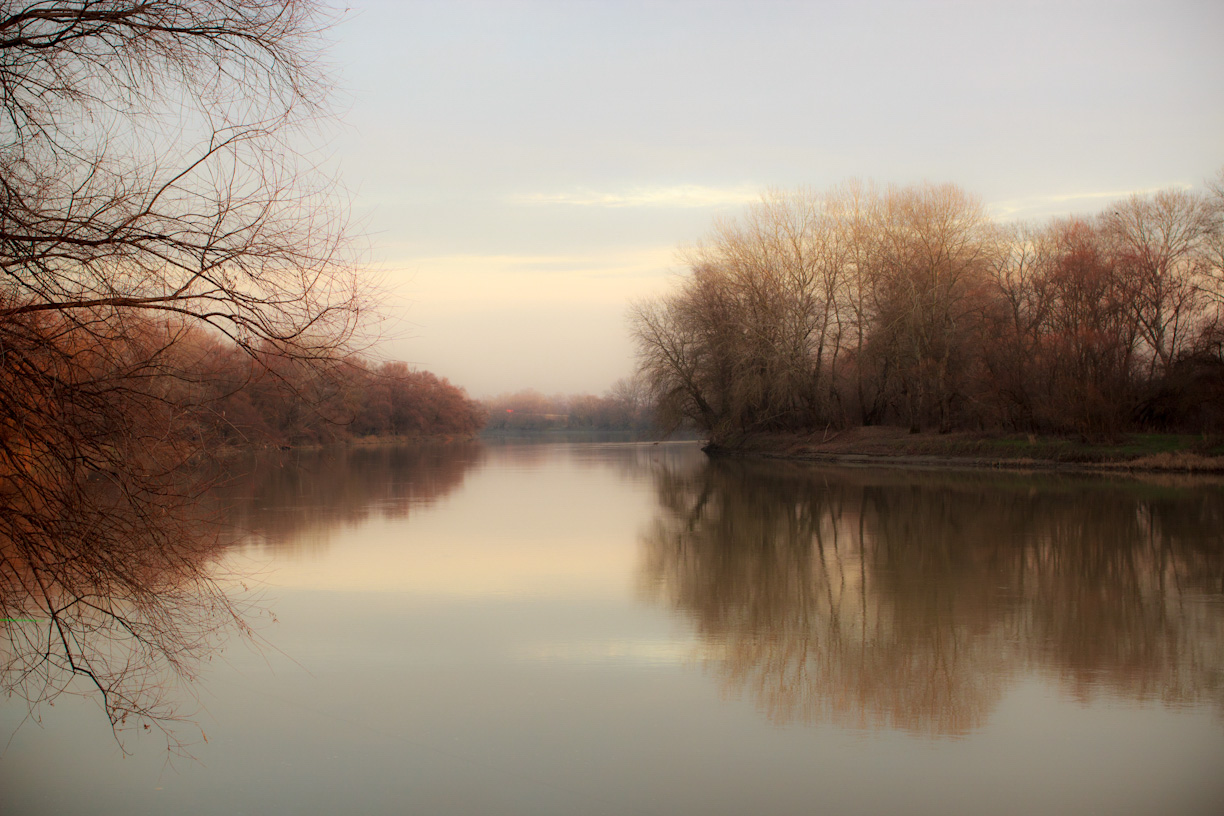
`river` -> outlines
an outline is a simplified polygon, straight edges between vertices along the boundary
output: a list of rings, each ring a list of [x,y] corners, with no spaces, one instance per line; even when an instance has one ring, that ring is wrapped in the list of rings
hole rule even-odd
[[[215,497],[238,534],[209,564],[250,632],[225,634],[217,622],[172,619],[194,614],[190,605],[167,610],[167,624],[198,633],[181,679],[137,674],[136,693],[154,691],[173,716],[110,726],[95,694],[78,683],[34,706],[17,693],[0,703],[0,809],[6,814],[404,813],[425,814],[1216,814],[1224,812],[1224,487],[1217,481],[1175,476],[1137,478],[823,467],[782,462],[708,461],[694,443],[536,444],[506,442],[294,452],[250,463],[248,475],[217,488]]]

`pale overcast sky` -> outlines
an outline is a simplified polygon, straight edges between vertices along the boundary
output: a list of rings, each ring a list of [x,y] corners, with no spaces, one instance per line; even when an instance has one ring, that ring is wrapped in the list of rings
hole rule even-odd
[[[1093,211],[1132,191],[1200,184],[1224,165],[1224,1],[1150,2],[873,2],[678,2],[352,0],[332,33],[331,61],[341,93],[341,133],[331,145],[387,290],[388,337],[379,352],[445,376],[477,397],[530,387],[546,392],[602,392],[634,367],[624,317],[629,300],[663,292],[681,271],[675,251],[703,236],[718,215],[732,215],[768,187],[829,187],[853,177],[884,183],[953,182],[976,194],[1003,220]]]

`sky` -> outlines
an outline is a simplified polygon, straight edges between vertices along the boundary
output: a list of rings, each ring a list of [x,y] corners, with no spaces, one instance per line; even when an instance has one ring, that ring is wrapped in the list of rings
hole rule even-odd
[[[625,315],[631,302],[667,292],[685,271],[678,252],[708,234],[717,218],[734,217],[767,189],[828,188],[854,177],[883,184],[954,183],[981,197],[991,214],[1005,222],[1095,211],[1136,191],[1199,187],[1224,165],[1224,4],[1216,0],[1145,2],[918,2],[764,2],[580,0],[534,1],[353,0],[337,7],[326,59],[337,87],[337,131],[328,148],[351,203],[352,220],[368,242],[368,265],[384,296],[376,356],[401,360],[448,378],[477,398],[530,388],[553,393],[602,393],[635,366]]]

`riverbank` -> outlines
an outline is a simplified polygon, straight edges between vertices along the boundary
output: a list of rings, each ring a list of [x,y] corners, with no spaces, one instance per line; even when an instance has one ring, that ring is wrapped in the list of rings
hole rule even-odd
[[[902,427],[862,427],[805,434],[759,434],[745,436],[729,443],[705,446],[709,456],[745,456],[866,466],[892,465],[904,467],[1145,471],[1224,473],[1224,438],[1169,434],[1128,434],[1112,442],[1099,442],[1070,437],[970,432],[912,434]]]
[[[252,442],[245,444],[222,444],[208,448],[206,459],[228,461],[257,453],[303,451],[315,451],[336,448],[420,447],[474,442],[480,438],[479,434],[412,434],[408,435],[376,435],[341,438],[327,441],[280,444],[273,442]],[[197,459],[205,458],[203,451]]]

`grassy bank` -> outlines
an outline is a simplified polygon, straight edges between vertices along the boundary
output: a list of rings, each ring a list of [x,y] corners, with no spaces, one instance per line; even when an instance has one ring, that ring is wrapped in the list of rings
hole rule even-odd
[[[903,465],[1014,468],[1109,469],[1193,472],[1224,472],[1224,437],[1174,434],[1127,434],[1110,441],[1057,436],[971,432],[911,434],[901,427],[868,427],[806,434],[767,434],[747,435],[706,449],[711,456],[734,455],[836,462],[848,464],[898,464]]]

